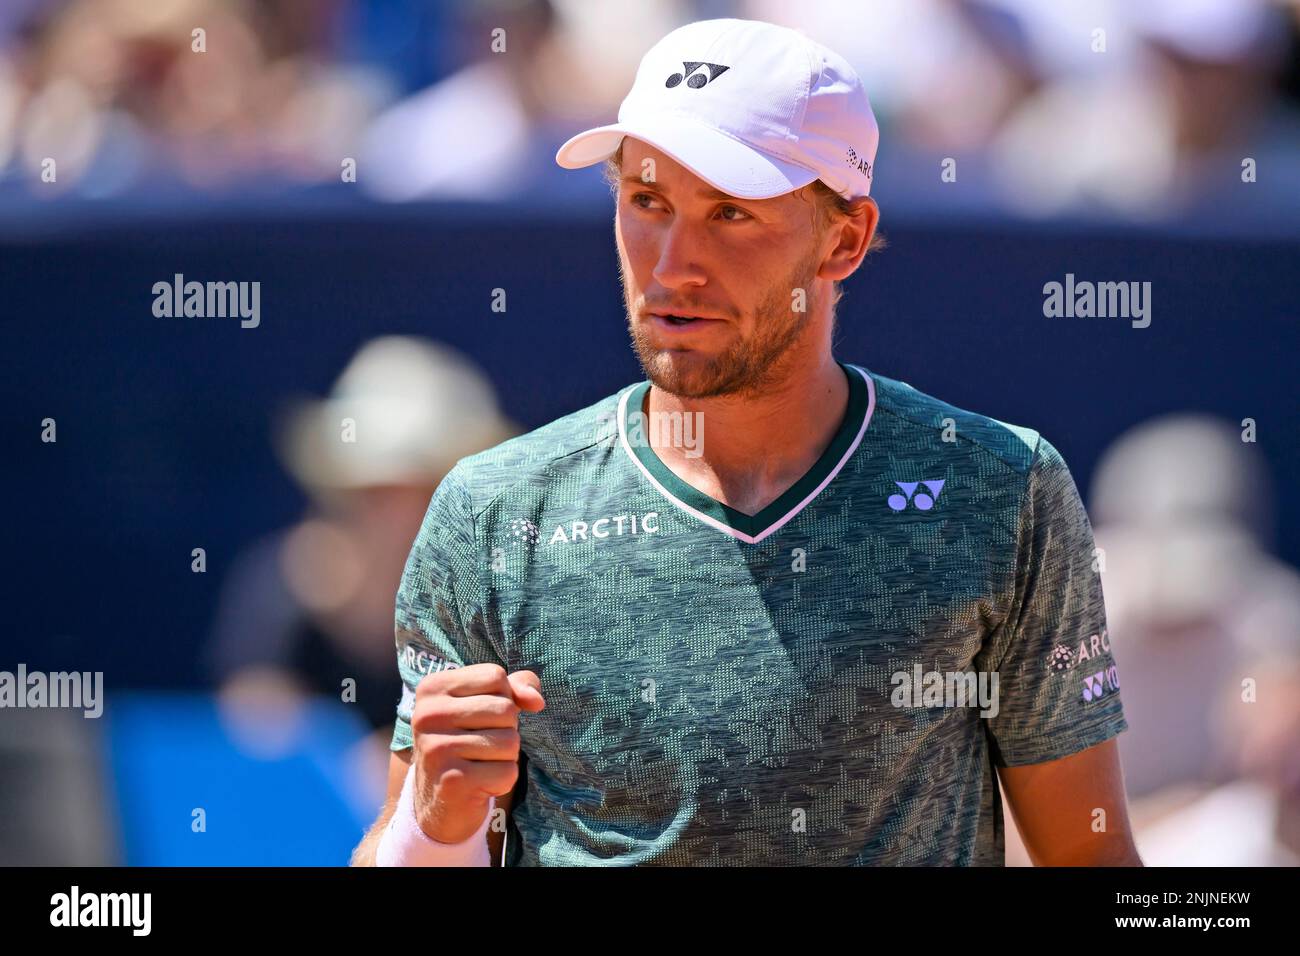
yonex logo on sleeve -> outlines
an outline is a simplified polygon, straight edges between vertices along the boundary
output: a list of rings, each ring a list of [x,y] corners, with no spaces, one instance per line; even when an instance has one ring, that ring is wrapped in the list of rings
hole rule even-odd
[[[887,504],[893,511],[898,512],[905,510],[910,502],[919,510],[928,511],[934,506],[945,483],[945,478],[918,482],[894,482],[905,494],[893,494],[887,500]],[[915,494],[917,487],[922,484],[928,489],[929,493],[923,492]]]
[[[1105,695],[1119,690],[1117,667],[1113,665],[1106,669],[1084,677],[1082,687],[1082,694],[1084,702],[1091,702],[1101,698]]]

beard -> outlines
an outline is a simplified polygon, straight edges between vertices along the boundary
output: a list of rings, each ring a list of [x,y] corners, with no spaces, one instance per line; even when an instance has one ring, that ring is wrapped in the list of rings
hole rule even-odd
[[[810,327],[808,319],[813,313],[813,283],[819,250],[815,247],[784,279],[771,284],[756,305],[752,333],[730,341],[720,353],[710,355],[696,350],[676,351],[654,345],[652,331],[645,323],[637,323],[626,273],[623,279],[625,305],[632,344],[646,376],[655,387],[680,398],[699,399],[721,396],[742,397],[767,393],[773,383],[781,381],[793,355],[791,350]],[[807,290],[808,311],[796,312],[791,308],[792,292],[797,288]]]

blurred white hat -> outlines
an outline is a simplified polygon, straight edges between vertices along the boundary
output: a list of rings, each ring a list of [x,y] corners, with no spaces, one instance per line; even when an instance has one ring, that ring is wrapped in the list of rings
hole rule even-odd
[[[1147,528],[1172,525],[1237,524],[1263,539],[1273,526],[1272,496],[1268,476],[1253,445],[1243,442],[1239,428],[1227,421],[1197,413],[1173,413],[1151,419],[1129,429],[1104,452],[1093,479],[1092,514],[1097,522]]]
[[[521,432],[517,424],[501,414],[492,384],[474,364],[454,349],[416,337],[386,336],[369,341],[354,357],[334,385],[328,399],[297,399],[279,418],[276,429],[277,450],[289,471],[308,490],[339,490],[376,485],[434,483],[461,458],[496,445]]]

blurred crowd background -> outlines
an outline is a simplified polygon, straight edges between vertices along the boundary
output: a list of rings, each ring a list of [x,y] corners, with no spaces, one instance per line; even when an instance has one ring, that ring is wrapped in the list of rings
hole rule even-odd
[[[876,0],[866,3],[770,0],[645,0],[632,4],[554,0],[9,0],[0,14],[0,186],[11,193],[121,197],[188,187],[216,194],[336,184],[342,156],[357,160],[361,192],[384,201],[443,198],[500,201],[539,191],[551,198],[590,195],[549,161],[565,132],[612,118],[649,40],[690,19],[729,15],[770,20],[834,42],[862,75],[883,129],[881,158],[894,208],[951,206],[952,195],[937,201],[930,172],[940,157],[960,158],[959,176],[980,186],[961,195],[980,207],[1051,216],[1062,212],[1154,218],[1188,213],[1226,195],[1221,169],[1249,155],[1265,170],[1259,186],[1294,216],[1300,194],[1295,115],[1300,95],[1296,54],[1300,5],[1290,0]],[[39,177],[45,157],[60,158],[56,189]],[[505,49],[489,47],[493,29],[504,30]],[[488,123],[493,135],[472,135]]]
[[[874,190],[890,246],[848,284],[839,354],[962,406],[1042,430],[1070,462],[1104,552],[1107,611],[1131,730],[1119,738],[1141,851],[1148,864],[1296,865],[1300,858],[1300,526],[1295,369],[1300,261],[1300,3],[1280,0],[678,0],[246,0],[5,0],[0,15],[0,304],[13,367],[2,387],[13,502],[11,631],[0,643],[0,670],[103,670],[111,695],[102,721],[58,711],[0,711],[0,863],[342,863],[379,805],[398,684],[392,637],[393,593],[431,491],[456,460],[603,397],[634,378],[600,172],[560,170],[553,153],[575,131],[613,121],[643,52],[669,30],[690,20],[737,15],[796,27],[847,56],[862,76],[883,130]],[[172,275],[262,282],[264,318],[259,329],[151,317],[149,288]],[[1065,276],[1154,282],[1154,323],[1042,318],[1041,285]],[[340,416],[375,425],[360,447],[337,442]],[[47,415],[60,423],[56,446],[32,440]],[[496,286],[513,297],[507,319],[486,307]],[[1007,861],[1027,862],[1011,831]]]

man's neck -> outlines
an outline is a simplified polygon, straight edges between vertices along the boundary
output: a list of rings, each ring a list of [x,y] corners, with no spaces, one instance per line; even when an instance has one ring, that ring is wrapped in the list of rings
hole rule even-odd
[[[654,387],[648,388],[643,410],[653,425],[666,413],[690,417],[700,438],[698,448],[681,447],[670,439],[675,429],[649,428],[650,445],[667,468],[701,492],[745,514],[756,514],[796,483],[816,463],[835,436],[848,410],[849,388],[845,373],[829,352],[797,367],[763,395],[723,396],[701,399],[681,398]]]

